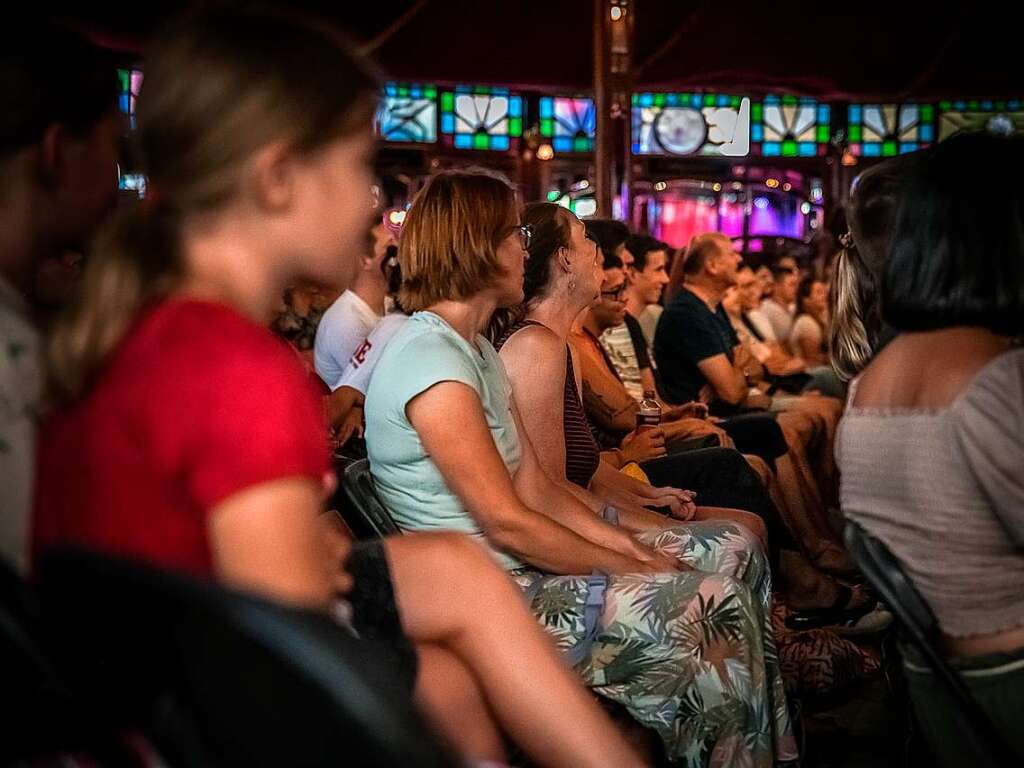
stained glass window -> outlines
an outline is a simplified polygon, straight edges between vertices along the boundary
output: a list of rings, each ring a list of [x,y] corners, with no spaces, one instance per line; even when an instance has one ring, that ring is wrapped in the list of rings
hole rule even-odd
[[[590,98],[545,97],[540,98],[540,132],[542,136],[549,139],[555,152],[588,152],[593,150],[596,127],[596,117],[594,101]]]
[[[639,93],[632,96],[632,149],[634,154],[671,155],[714,155],[741,157],[749,154],[751,103],[749,98],[734,95],[701,93]]]
[[[384,141],[407,143],[432,143],[437,141],[437,90],[435,86],[428,85],[387,82],[379,103],[375,121],[377,133]]]
[[[831,137],[831,107],[806,97],[767,95],[762,102],[752,105],[751,140],[756,152],[759,148],[761,155],[769,157],[807,157],[822,156],[826,153]]]
[[[506,151],[518,144],[523,131],[522,97],[504,88],[477,86],[458,86],[452,91],[442,91],[441,96],[441,131],[445,144],[460,149],[492,150]]]
[[[142,85],[143,77],[142,71],[138,70],[118,69],[120,85],[119,104],[120,110],[128,117],[130,129],[136,129],[136,101]]]
[[[1018,98],[1007,100],[968,100],[944,101],[939,103],[939,140],[943,140],[962,130],[972,130],[985,129],[997,134],[1008,135],[1016,133],[1024,133],[1024,102]]]
[[[849,149],[853,155],[868,157],[891,156],[915,151],[935,141],[935,107],[930,104],[900,104],[851,104],[848,109],[848,133]]]

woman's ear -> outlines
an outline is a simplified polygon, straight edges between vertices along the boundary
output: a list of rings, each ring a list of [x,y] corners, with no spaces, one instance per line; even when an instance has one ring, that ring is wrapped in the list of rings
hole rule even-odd
[[[564,247],[558,248],[556,260],[558,264],[565,273],[571,273],[573,270],[573,264],[571,254],[571,249]]]

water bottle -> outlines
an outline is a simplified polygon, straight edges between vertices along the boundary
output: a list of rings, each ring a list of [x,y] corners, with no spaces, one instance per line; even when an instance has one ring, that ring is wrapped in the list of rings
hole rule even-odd
[[[661,407],[658,402],[654,391],[650,390],[645,390],[643,400],[641,401],[637,415],[637,431],[650,428],[656,428],[661,424],[662,412]]]

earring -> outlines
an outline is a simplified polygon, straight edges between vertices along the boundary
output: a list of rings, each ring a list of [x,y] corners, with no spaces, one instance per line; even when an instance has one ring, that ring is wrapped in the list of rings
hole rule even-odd
[[[576,288],[576,283],[575,278],[571,277],[568,284],[568,288],[570,293],[575,292]]]

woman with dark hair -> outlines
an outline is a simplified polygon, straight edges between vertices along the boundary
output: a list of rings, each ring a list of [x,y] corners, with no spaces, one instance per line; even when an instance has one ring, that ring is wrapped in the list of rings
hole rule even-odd
[[[1024,334],[1024,198],[1017,179],[1004,169],[1024,167],[1024,138],[965,133],[937,145],[912,163],[902,193],[881,286],[882,316],[898,334],[851,385],[850,406],[841,427],[838,447],[844,512],[889,546],[938,619],[944,650],[998,730],[1024,756],[1024,733],[1019,726],[1019,713],[1024,704],[1024,448],[1024,350],[1014,348],[1012,340]],[[967,765],[973,756],[953,717],[954,704],[909,646],[905,651],[905,667],[916,712],[938,763],[950,766]]]
[[[808,276],[802,280],[797,290],[795,319],[790,333],[789,344],[792,354],[806,361],[809,366],[819,366],[827,364],[828,359],[826,338],[829,324],[827,314],[828,287],[824,282],[813,276]]]
[[[786,703],[766,621],[769,581],[767,564],[751,534],[732,533],[748,547],[716,547],[711,539],[722,535],[724,523],[707,535],[708,542],[672,527],[632,535],[626,513],[618,527],[611,507],[598,514],[546,473],[523,421],[502,359],[483,335],[495,310],[523,302],[525,262],[536,229],[521,220],[512,188],[503,180],[482,172],[448,172],[434,176],[417,196],[403,226],[399,257],[403,271],[402,304],[414,313],[387,346],[371,381],[366,403],[368,453],[377,491],[404,530],[455,529],[469,534],[490,551],[528,595],[532,610],[569,653],[585,682],[602,695],[622,704],[639,722],[656,730],[671,761],[696,768],[705,764],[766,766],[796,756]],[[555,212],[560,217],[558,258],[550,261],[549,282],[589,303],[599,286],[596,250],[577,218]],[[699,623],[719,621],[707,608],[728,605],[731,630],[709,642],[694,630]],[[711,550],[723,559],[714,573],[687,570],[681,559],[687,550]],[[564,341],[544,333],[539,342],[554,344],[558,355],[556,397],[560,400],[567,370]],[[589,466],[571,466],[573,474],[593,474],[593,454]],[[709,654],[725,661],[706,665]]]

